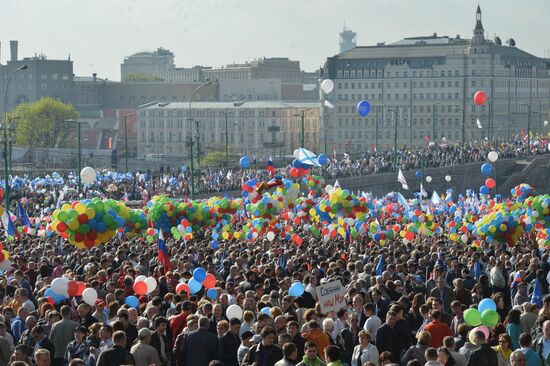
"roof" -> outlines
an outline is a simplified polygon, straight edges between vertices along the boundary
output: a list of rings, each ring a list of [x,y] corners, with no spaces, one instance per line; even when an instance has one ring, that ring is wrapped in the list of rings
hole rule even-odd
[[[191,106],[194,109],[232,109],[239,108],[243,109],[282,108],[315,108],[319,107],[319,102],[315,101],[246,101],[242,102],[193,102]],[[140,109],[155,109],[159,108],[170,109],[189,109],[189,102],[160,103],[156,102],[154,103],[146,104],[140,107]]]

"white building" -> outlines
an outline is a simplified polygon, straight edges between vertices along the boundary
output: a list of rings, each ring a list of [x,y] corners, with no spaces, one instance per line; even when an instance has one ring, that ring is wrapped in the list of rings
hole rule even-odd
[[[543,120],[548,119],[550,95],[550,65],[547,60],[532,55],[517,48],[513,39],[508,40],[504,46],[498,37],[492,41],[485,38],[479,6],[476,13],[476,23],[472,39],[433,36],[408,38],[388,45],[382,43],[375,46],[358,47],[332,57],[328,58],[322,76],[335,82],[335,90],[327,97],[335,106],[334,110],[325,109],[329,150],[341,152],[374,147],[393,147],[395,134],[395,117],[397,117],[397,138],[399,147],[425,144],[428,139],[440,141],[444,137],[452,142],[489,137],[506,137],[517,133],[544,132]],[[368,100],[373,108],[367,118],[358,116],[356,107],[361,100]],[[473,95],[481,89],[490,97],[484,106],[478,107],[473,104]],[[476,121],[479,117],[482,128],[478,128]]]

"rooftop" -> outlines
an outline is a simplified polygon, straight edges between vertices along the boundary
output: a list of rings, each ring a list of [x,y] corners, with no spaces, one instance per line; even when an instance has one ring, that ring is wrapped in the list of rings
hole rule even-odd
[[[192,109],[233,109],[237,108],[246,109],[277,108],[319,108],[319,102],[313,101],[245,101],[241,102],[192,102]],[[143,105],[138,108],[143,109],[156,109],[160,108],[169,109],[189,109],[189,102],[176,102],[170,103],[156,102],[152,102]]]

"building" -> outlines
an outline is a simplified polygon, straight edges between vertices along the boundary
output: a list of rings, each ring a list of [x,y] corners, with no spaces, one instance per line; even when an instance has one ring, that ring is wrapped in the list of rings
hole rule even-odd
[[[44,55],[38,55],[21,59],[18,58],[18,41],[10,41],[11,55],[10,59],[6,65],[0,65],[1,73],[0,87],[3,95],[8,78],[14,71],[23,65],[28,67],[24,70],[18,71],[11,80],[7,96],[7,108],[9,112],[21,103],[34,102],[45,97],[52,97],[60,100],[66,103],[73,103],[74,86],[73,83],[73,64],[71,60],[50,60]],[[3,102],[0,108],[3,109]]]
[[[199,150],[202,157],[211,151],[225,151],[226,143],[233,154],[243,154],[260,159],[270,157],[291,155],[294,150],[301,145],[302,123],[302,111],[304,115],[304,137],[305,147],[314,151],[318,148],[320,115],[318,102],[252,101],[247,102],[193,102],[191,108],[193,124],[189,122],[189,104],[180,102],[172,103],[151,103],[138,109],[137,134],[138,157],[145,158],[149,155],[172,157],[188,157],[186,143],[191,132],[194,139],[200,134]]]
[[[161,47],[153,52],[140,52],[125,58],[121,66],[121,80],[125,81],[132,77],[137,78],[146,76],[153,77],[154,81],[174,83],[190,83],[202,81],[202,68],[199,66],[191,68],[176,68],[174,62],[174,54],[170,51]]]
[[[345,24],[343,30],[340,34],[340,40],[339,45],[340,53],[343,53],[348,51],[356,47],[357,46],[356,39],[356,33],[350,30],[346,29]]]
[[[282,92],[281,79],[248,79],[244,80],[240,79],[218,79],[219,89],[219,101],[240,101],[275,100],[280,100]]]
[[[507,137],[517,133],[544,132],[543,121],[549,117],[550,85],[549,63],[516,47],[515,40],[509,39],[504,46],[498,36],[493,40],[485,39],[481,10],[478,6],[472,39],[434,35],[425,37],[406,38],[392,44],[381,43],[374,46],[357,47],[346,52],[328,58],[323,73],[323,77],[333,79],[336,89],[326,97],[336,107],[332,110],[324,109],[327,126],[326,141],[330,150],[340,152],[378,147],[393,147],[396,130],[398,146],[423,145],[427,140],[440,141],[444,138],[450,142],[495,137]],[[368,100],[373,108],[366,118],[357,115],[356,106],[360,100]],[[473,104],[473,95],[480,90],[486,92],[489,98],[485,105],[478,107]],[[482,125],[478,129],[477,118]]]

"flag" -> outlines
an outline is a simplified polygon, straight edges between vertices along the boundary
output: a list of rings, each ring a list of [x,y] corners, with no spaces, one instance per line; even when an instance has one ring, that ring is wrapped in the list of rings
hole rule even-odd
[[[325,107],[332,109],[334,108],[334,105],[330,102],[327,100],[325,100],[323,104],[324,104]]]
[[[408,190],[409,188],[409,187],[403,173],[401,169],[399,169],[398,176],[398,182],[401,183],[403,189]]]
[[[229,170],[226,176],[226,179],[229,180],[232,178],[232,172],[233,171]]]
[[[66,191],[62,190],[59,192],[59,196],[56,204],[56,209],[60,209],[62,200],[63,200],[65,196],[65,192]]]
[[[267,163],[267,169],[266,169],[269,173],[270,178],[273,179],[275,175],[275,168],[273,162],[272,157],[270,156]]]
[[[479,117],[476,121],[477,127],[478,129],[482,129],[483,128],[481,123],[479,119]]]
[[[339,183],[338,179],[337,179],[334,184],[334,186],[333,184],[334,189],[340,188],[341,187]]]
[[[378,276],[382,275],[385,264],[385,259],[383,254],[382,254],[376,266],[375,271],[375,275]]]
[[[5,231],[7,237],[19,237],[12,220],[11,217],[11,213],[6,210],[5,210],[1,217],[2,221]]]
[[[515,296],[516,295],[519,284],[520,282],[521,284],[522,280],[521,276],[519,272],[516,272],[513,280],[511,284],[511,298],[512,300]]]
[[[21,225],[21,226],[26,227],[30,227],[31,225],[30,220],[26,211],[20,202],[18,202],[18,218]]]
[[[474,277],[477,279],[481,276],[482,272],[481,265],[478,258],[474,266]]]
[[[434,190],[432,194],[431,201],[432,204],[435,205],[439,205],[441,203],[441,199],[435,190]]]
[[[397,199],[398,203],[402,205],[404,208],[408,210],[410,207],[405,198],[400,192],[397,192]]]
[[[539,309],[542,308],[542,289],[540,281],[540,279],[537,275],[535,282],[533,293],[532,292],[530,303],[532,304],[536,304]]]
[[[426,197],[426,198],[428,197],[428,193],[427,192],[423,186],[421,182],[420,185],[420,197],[423,198],[421,197]]]
[[[162,265],[165,267],[165,271],[167,272],[172,270],[171,264],[170,262],[170,258],[167,246],[166,246],[162,231],[163,230],[159,229],[158,252],[158,256],[157,261]]]
[[[350,234],[350,229],[348,228],[346,228],[345,234],[345,238],[346,242],[351,243],[352,241],[351,232]]]

